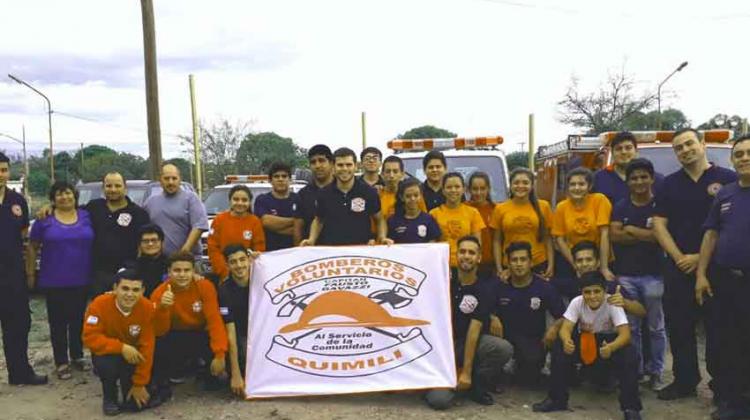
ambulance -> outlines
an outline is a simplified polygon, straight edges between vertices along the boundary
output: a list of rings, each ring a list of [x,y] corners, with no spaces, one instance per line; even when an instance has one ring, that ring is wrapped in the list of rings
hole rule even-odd
[[[567,172],[579,166],[583,166],[595,171],[609,166],[613,163],[609,145],[618,132],[612,131],[593,136],[569,135],[567,139],[557,143],[539,147],[535,157],[536,181],[536,191],[538,196],[554,205],[565,198],[565,180]],[[639,157],[649,159],[654,165],[655,171],[666,176],[680,169],[680,165],[673,152],[671,142],[675,131],[634,131],[638,146]],[[731,168],[730,161],[732,130],[706,130],[699,132],[706,143],[708,161],[721,166]]]
[[[501,136],[495,137],[453,138],[419,139],[395,139],[388,142],[387,147],[393,151],[404,162],[404,169],[407,174],[424,182],[426,178],[421,159],[430,151],[434,150],[442,152],[446,159],[448,172],[460,172],[467,182],[472,173],[479,171],[486,172],[489,176],[492,186],[491,197],[494,202],[502,202],[508,198],[508,169],[505,155],[498,147],[504,142]]]

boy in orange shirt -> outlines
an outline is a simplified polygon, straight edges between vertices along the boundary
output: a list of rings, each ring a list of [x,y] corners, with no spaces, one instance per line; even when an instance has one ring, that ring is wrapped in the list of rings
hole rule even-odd
[[[150,380],[155,340],[155,330],[153,324],[155,312],[153,304],[142,296],[145,289],[142,279],[135,270],[124,270],[116,274],[113,293],[102,294],[93,300],[87,310],[83,327],[82,340],[84,345],[91,350],[93,363],[102,383],[103,395],[103,413],[109,416],[118,414],[123,408],[138,410],[147,407],[153,407],[161,403],[158,397],[151,397],[146,387]],[[119,381],[123,399],[122,406],[118,405],[117,381]]]
[[[225,372],[225,355],[228,349],[227,335],[219,310],[217,293],[213,284],[208,280],[202,278],[194,280],[194,258],[192,254],[184,252],[177,252],[168,258],[168,279],[152,293],[151,299],[157,309],[156,326],[161,331],[165,331],[164,335],[157,335],[155,358],[154,379],[159,388],[160,395],[166,400],[171,394],[167,379],[179,376],[179,371],[187,362],[200,358],[210,365],[210,375],[202,375],[205,389],[210,390],[219,388],[217,378]]]

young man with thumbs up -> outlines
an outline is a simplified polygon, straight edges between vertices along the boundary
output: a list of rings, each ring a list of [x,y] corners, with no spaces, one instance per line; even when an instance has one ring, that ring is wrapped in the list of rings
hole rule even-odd
[[[630,328],[624,310],[609,303],[605,291],[606,281],[599,271],[591,271],[580,276],[579,283],[582,294],[572,300],[564,314],[558,340],[553,347],[550,386],[547,399],[533,405],[533,411],[537,412],[568,411],[568,378],[573,368],[573,364],[577,359],[586,365],[598,364],[605,368],[614,369],[620,385],[619,403],[625,420],[639,420],[642,407],[638,393],[637,368],[634,350],[630,344]]]

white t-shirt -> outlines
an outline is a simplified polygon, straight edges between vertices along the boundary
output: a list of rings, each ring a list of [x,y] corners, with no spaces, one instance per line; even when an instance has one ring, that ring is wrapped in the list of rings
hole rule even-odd
[[[605,294],[605,300],[598,309],[593,310],[586,305],[582,296],[575,297],[570,303],[563,316],[565,319],[578,324],[578,331],[596,333],[616,333],[616,327],[628,324],[628,320],[623,308],[611,305],[606,300]]]

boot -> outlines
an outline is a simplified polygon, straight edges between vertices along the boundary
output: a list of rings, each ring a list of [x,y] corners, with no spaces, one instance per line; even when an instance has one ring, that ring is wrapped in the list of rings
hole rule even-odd
[[[103,411],[104,415],[109,416],[114,416],[122,412],[118,403],[118,389],[116,381],[102,381],[103,406]]]

